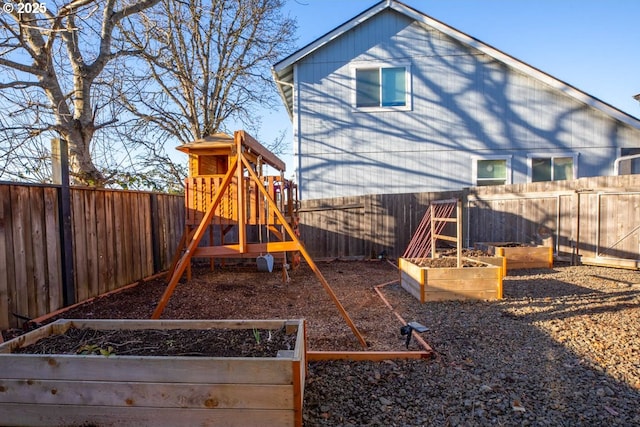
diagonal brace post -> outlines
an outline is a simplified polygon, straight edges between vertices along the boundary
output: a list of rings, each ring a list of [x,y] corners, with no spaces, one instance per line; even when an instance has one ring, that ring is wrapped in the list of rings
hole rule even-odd
[[[195,250],[199,244],[205,232],[213,217],[215,210],[219,204],[225,191],[231,182],[239,162],[237,158],[231,165],[222,182],[214,199],[204,215],[200,224],[193,235],[189,244],[184,254],[176,266],[172,276],[152,316],[152,319],[159,319],[176,287],[179,280],[188,265]],[[239,154],[238,158],[242,156]]]
[[[310,256],[287,222],[275,203],[269,195],[263,185],[258,185],[259,189],[265,197],[270,207],[274,212],[290,237],[298,246],[301,253],[334,303],[363,348],[367,348],[367,343],[359,331],[335,294],[331,287]],[[247,160],[243,157],[240,158],[246,167],[252,180],[260,184],[258,176],[252,169]]]

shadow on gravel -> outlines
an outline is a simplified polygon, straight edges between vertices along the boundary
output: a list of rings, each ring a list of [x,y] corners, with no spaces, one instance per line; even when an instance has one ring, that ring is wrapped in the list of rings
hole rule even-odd
[[[509,276],[503,280],[503,294],[504,298],[520,298],[527,297],[534,293],[537,298],[544,297],[554,298],[575,295],[586,295],[600,293],[592,289],[574,284],[569,283],[551,278],[544,278],[533,283],[524,276],[517,276],[513,277]]]
[[[539,311],[517,316],[531,322],[538,321],[559,320],[586,315],[595,315],[607,313],[613,313],[624,310],[640,310],[640,290],[632,290],[630,291],[620,291],[601,293],[602,292],[578,295],[570,295],[563,298],[561,302],[552,304],[548,300],[549,297],[528,302],[529,307],[534,309],[538,307]],[[509,302],[503,302],[502,307],[508,309],[510,305]]]
[[[349,362],[344,361],[311,363],[305,395],[305,426],[356,426],[369,425],[424,426],[491,426],[495,425],[568,426],[619,426],[640,425],[640,345],[638,331],[639,289],[618,290],[584,286],[555,279],[551,276],[527,283],[527,274],[505,281],[505,299],[501,301],[452,301],[421,304],[398,285],[385,287],[385,296],[407,322],[418,321],[430,329],[422,335],[437,354],[431,361]]]

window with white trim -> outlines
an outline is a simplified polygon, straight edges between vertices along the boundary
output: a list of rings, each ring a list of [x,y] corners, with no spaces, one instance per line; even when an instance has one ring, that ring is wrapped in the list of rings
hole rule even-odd
[[[533,154],[528,155],[528,165],[529,171],[528,176],[531,182],[555,181],[575,179],[577,175],[576,167],[577,161],[577,154],[568,154],[557,154],[552,156]]]
[[[477,186],[502,185],[509,184],[511,183],[511,157],[497,156],[490,156],[492,157],[474,158],[473,167],[474,184]]]
[[[640,157],[635,157],[623,161],[620,165],[618,173],[621,174],[640,174]],[[640,156],[640,148],[623,148],[619,151],[621,156]]]
[[[354,69],[355,89],[355,95],[354,106],[359,109],[408,109],[410,106],[410,90],[409,65],[399,65],[395,66],[387,65],[380,66],[376,65],[363,65]]]

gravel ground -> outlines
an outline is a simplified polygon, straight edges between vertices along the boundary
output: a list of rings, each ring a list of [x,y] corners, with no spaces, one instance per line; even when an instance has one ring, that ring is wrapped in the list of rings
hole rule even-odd
[[[586,266],[559,266],[551,270],[522,270],[504,279],[504,300],[497,302],[446,302],[419,304],[395,283],[384,287],[385,296],[407,321],[416,320],[430,329],[422,335],[435,351],[433,360],[369,362],[314,362],[310,364],[305,394],[304,420],[306,426],[483,426],[487,425],[578,426],[640,426],[640,273],[636,271]],[[410,349],[420,349],[414,340]]]

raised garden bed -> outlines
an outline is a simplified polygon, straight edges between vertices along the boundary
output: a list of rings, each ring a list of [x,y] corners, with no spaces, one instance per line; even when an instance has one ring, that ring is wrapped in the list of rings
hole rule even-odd
[[[36,426],[77,425],[154,425],[218,425],[233,426],[264,425],[285,426],[302,425],[302,409],[306,364],[304,320],[86,320],[59,320],[0,345],[0,409],[3,424]],[[177,341],[190,333],[190,340],[199,340],[196,346],[171,355],[171,347],[181,347]],[[288,346],[280,351],[271,348],[264,354],[271,333]],[[77,333],[63,337],[63,342],[78,337],[66,353],[54,339],[72,330]],[[121,341],[116,338],[118,329],[127,337]],[[228,335],[227,346],[219,343],[224,334]],[[53,354],[33,354],[39,352],[47,353],[47,348],[56,349]],[[144,335],[153,335],[151,342],[144,342]],[[221,350],[230,356],[213,355]],[[139,349],[131,345],[141,341]]]
[[[550,246],[545,246],[521,243],[507,242],[495,242],[489,243],[483,242],[475,243],[475,248],[485,251],[496,256],[503,256],[506,260],[506,268],[507,272],[511,270],[538,268],[553,268],[553,248]]]
[[[422,303],[429,301],[478,299],[502,299],[502,287],[503,269],[501,265],[493,265],[474,258],[465,258],[463,267],[457,267],[456,258],[442,258],[419,260],[400,258],[399,263],[401,286]]]

